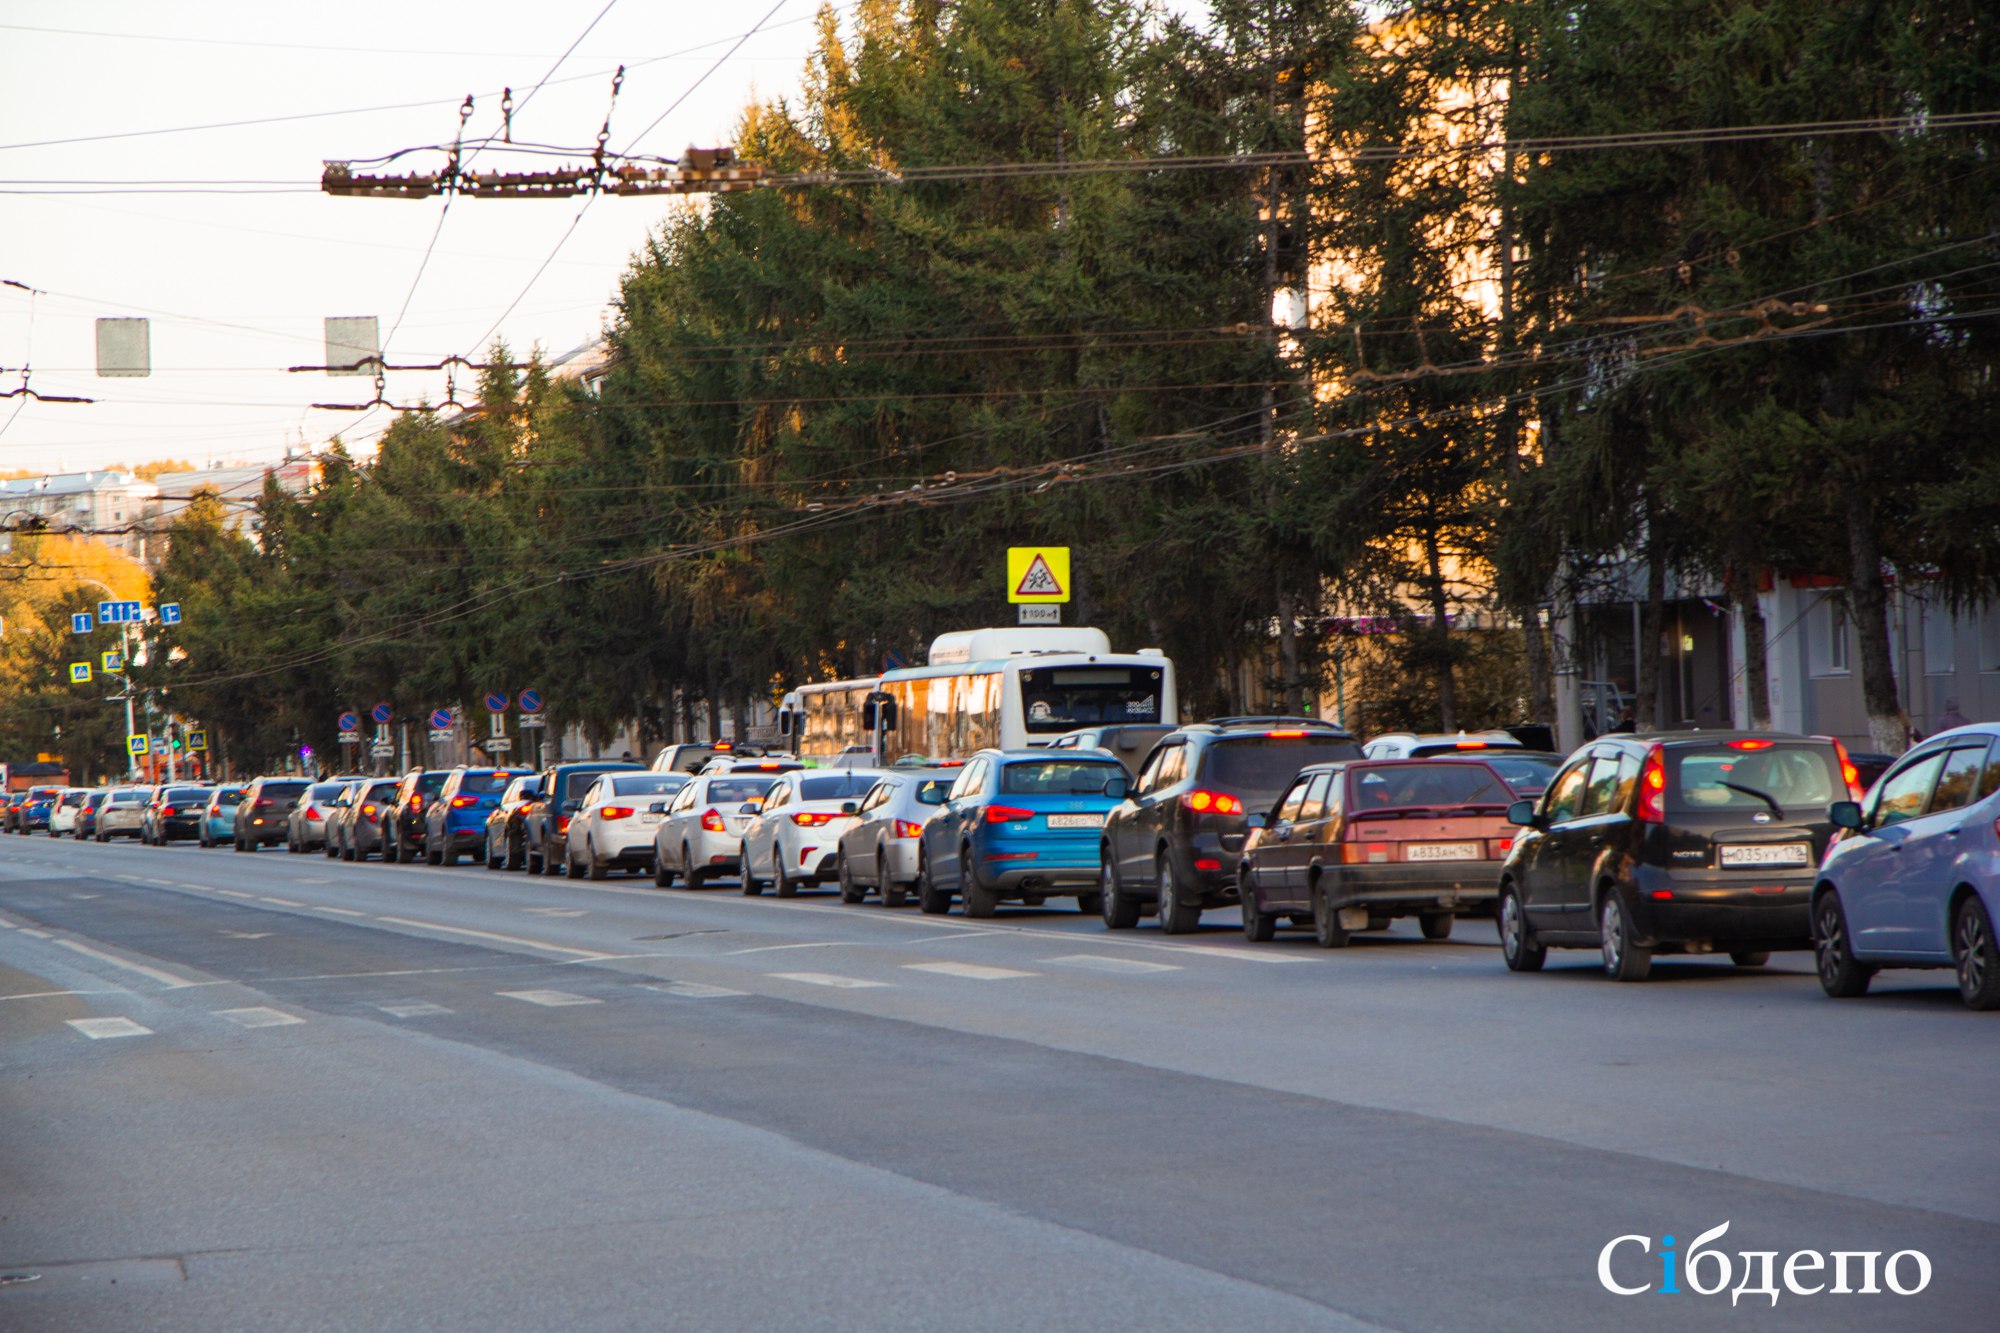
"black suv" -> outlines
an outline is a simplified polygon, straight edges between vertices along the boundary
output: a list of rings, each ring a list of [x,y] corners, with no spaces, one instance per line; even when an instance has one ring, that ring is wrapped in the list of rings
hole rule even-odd
[[[1497,913],[1503,956],[1512,971],[1539,971],[1549,947],[1598,948],[1607,974],[1620,981],[1644,980],[1656,953],[1725,953],[1741,967],[1761,966],[1773,950],[1810,950],[1809,900],[1818,866],[1833,831],[1828,806],[1854,794],[1855,773],[1838,741],[1823,737],[1719,731],[1604,737],[1572,755],[1538,802],[1517,801],[1507,818],[1522,827],[1502,868]]]
[[[1166,934],[1194,931],[1203,910],[1238,903],[1238,861],[1245,840],[1247,811],[1266,811],[1306,765],[1361,757],[1355,737],[1334,725],[1313,719],[1257,719],[1230,719],[1181,727],[1161,739],[1142,765],[1130,794],[1107,817],[1101,852],[1102,914],[1107,928],[1132,928],[1147,905],[1152,905]]]
[[[383,864],[392,864],[415,861],[425,853],[427,842],[427,813],[429,805],[438,798],[453,770],[414,769],[403,776],[380,819]]]

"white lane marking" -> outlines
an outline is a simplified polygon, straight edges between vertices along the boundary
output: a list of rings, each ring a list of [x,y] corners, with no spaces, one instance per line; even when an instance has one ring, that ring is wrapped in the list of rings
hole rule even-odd
[[[111,877],[123,882],[137,884],[141,884],[151,882],[145,877],[126,875],[116,875]]]
[[[231,930],[224,930],[220,932],[223,936],[243,940],[255,940],[272,937],[275,932],[246,932]]]
[[[398,1018],[406,1018],[448,1015],[454,1012],[450,1009],[436,1004],[424,1002],[401,1004],[377,1004],[373,1006],[384,1012]]]
[[[176,882],[175,887],[197,891],[207,892],[209,891],[222,892],[222,890],[211,890],[211,886],[187,882]]]
[[[685,998],[716,998],[745,996],[747,992],[696,982],[674,982],[669,983],[641,985],[642,989]]]
[[[0,996],[0,1001],[4,1001],[24,999],[60,997],[80,995],[115,994],[130,994],[131,992],[115,990],[52,990],[54,991],[19,993]]]
[[[1096,955],[1068,955],[1044,960],[1048,964],[1119,974],[1154,973],[1181,969],[1173,965]]]
[[[171,988],[187,987],[199,984],[193,980],[142,964],[133,962],[70,940],[58,940],[58,945],[157,981]]]
[[[272,1008],[260,1006],[214,1011],[214,1015],[246,1028],[260,1028],[304,1023],[303,1018]]]
[[[525,913],[555,918],[567,918],[580,917],[588,913],[583,909],[567,909],[548,907],[532,907],[524,909]]]
[[[766,952],[812,948],[845,947],[842,942],[832,942],[811,942],[772,946],[762,946],[730,951],[724,956],[736,956]]]
[[[331,906],[316,905],[314,909],[325,913],[354,918],[365,918],[367,914],[357,910]]]
[[[174,882],[163,878],[146,877],[143,882],[161,886],[172,887]]]
[[[598,951],[582,949],[514,936],[412,919],[389,916],[380,916],[374,919],[390,924],[410,926],[551,951],[576,955],[584,959],[602,960],[612,956]]]
[[[1291,964],[1309,962],[1308,958],[1295,955],[1249,948],[1235,949],[1215,946],[1187,945],[1155,946],[1170,949],[1176,954],[1189,954],[1233,960],[1270,964]]]
[[[253,900],[256,895],[245,892],[222,888],[216,888],[215,892],[221,895],[244,900]]]
[[[295,908],[304,906],[303,902],[278,897],[266,896],[261,896],[259,900],[269,903]]]
[[[890,983],[817,972],[782,972],[767,974],[772,977],[817,986],[852,989],[887,987]]]
[[[80,893],[71,895],[73,899],[86,901],[96,899],[103,896],[100,894],[91,893],[87,894]]]
[[[23,926],[18,928],[20,933],[24,935],[39,939],[48,939],[52,938],[51,933],[41,930]]]
[[[906,970],[914,970],[962,978],[988,981],[1032,977],[1042,974],[1006,968],[955,962],[927,962],[903,965]]]
[[[603,1003],[600,999],[551,989],[530,989],[526,990],[495,992],[499,996],[510,998],[545,1007],[558,1007],[578,1005],[591,1005]]]
[[[67,1024],[83,1035],[93,1040],[148,1035],[152,1035],[152,1030],[124,1016],[65,1020]]]

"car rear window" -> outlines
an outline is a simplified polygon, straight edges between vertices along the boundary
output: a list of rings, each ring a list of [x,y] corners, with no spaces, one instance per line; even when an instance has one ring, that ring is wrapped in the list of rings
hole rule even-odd
[[[743,802],[761,799],[777,781],[775,776],[749,776],[712,778],[708,790],[708,799],[715,803]]]
[[[277,801],[294,799],[306,790],[308,784],[302,781],[295,782],[275,782],[265,784],[260,790],[260,798]]]
[[[1847,797],[1837,757],[1832,745],[1807,743],[1737,742],[1745,749],[1722,741],[1712,746],[1676,747],[1669,750],[1667,808],[1678,814],[1731,813],[1748,814],[1772,809],[1768,797],[1786,811],[1824,809],[1830,802]]]
[[[1312,764],[1361,758],[1361,747],[1350,738],[1331,736],[1276,737],[1257,735],[1222,740],[1207,749],[1201,760],[1198,781],[1204,786],[1216,788],[1241,797],[1248,808],[1267,808],[1300,770]]]
[[[167,791],[162,799],[170,803],[184,803],[197,801],[206,797],[207,793],[205,789],[197,788],[175,788]]]
[[[110,803],[116,805],[144,805],[147,800],[147,794],[141,791],[120,791],[113,793]]]
[[[874,786],[877,779],[875,774],[840,774],[804,778],[801,783],[800,800],[816,800],[842,799],[863,795]]]
[[[1453,754],[1476,753],[1482,751],[1521,748],[1504,742],[1471,742],[1439,741],[1416,744],[1411,748],[1409,757],[1419,758]]]
[[[1484,763],[1409,762],[1367,767],[1349,773],[1350,806],[1355,813],[1365,815],[1368,811],[1411,807],[1435,808],[1509,805],[1515,798],[1515,791]]]
[[[616,777],[611,780],[611,790],[616,795],[662,795],[676,793],[689,780],[684,774],[649,774]]]
[[[459,794],[485,794],[502,790],[513,775],[491,771],[469,771],[460,778]]]
[[[338,795],[346,784],[337,782],[315,784],[311,790],[313,801],[330,801]]]
[[[1125,772],[1122,766],[1101,760],[1063,759],[1052,760],[1018,761],[1006,764],[1001,771],[1000,792],[1009,795],[1101,795],[1105,784],[1114,777],[1123,777]]]
[[[590,787],[607,772],[622,770],[600,769],[590,769],[569,772],[563,776],[559,801],[580,800],[587,794]]]
[[[242,789],[223,789],[215,794],[215,800],[219,807],[233,806],[241,803],[243,793]]]

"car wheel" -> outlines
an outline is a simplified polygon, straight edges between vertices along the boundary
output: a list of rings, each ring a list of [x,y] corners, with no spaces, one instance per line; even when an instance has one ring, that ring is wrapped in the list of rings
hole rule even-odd
[[[666,864],[664,857],[656,852],[652,869],[652,878],[655,886],[663,889],[671,886],[675,877],[674,873]]]
[[[931,872],[927,857],[920,851],[918,871],[916,884],[919,908],[922,913],[932,915],[948,914],[953,895],[938,887]]]
[[[506,855],[503,851],[497,854],[489,838],[483,848],[483,858],[486,868],[490,871],[499,871],[506,868]]]
[[[340,856],[342,861],[350,863],[357,861],[357,853],[352,841],[344,842],[340,850]]]
[[[763,891],[763,882],[757,879],[754,874],[747,844],[739,844],[740,879],[743,896],[759,896]],[[692,870],[690,876],[692,886]]]
[[[999,898],[996,890],[988,889],[978,882],[977,873],[972,861],[972,853],[969,846],[961,846],[959,853],[960,878],[959,895],[967,918],[991,918],[996,914]]]
[[[686,886],[690,891],[704,888],[710,876],[707,869],[696,865],[692,857],[690,847],[684,843],[681,849],[681,858],[684,869]]]
[[[595,881],[604,880],[607,876],[606,869],[597,858],[593,845],[586,839],[584,851],[583,864],[585,875],[588,879]]]
[[[1510,970],[1518,972],[1533,972],[1541,969],[1546,959],[1546,948],[1536,940],[1528,923],[1519,895],[1512,885],[1502,887],[1496,918],[1504,960]]]
[[[776,896],[783,898],[794,898],[800,889],[800,881],[789,878],[786,873],[782,847],[774,841],[771,850],[771,859],[773,867]]]
[[[1249,873],[1239,874],[1239,896],[1243,931],[1248,942],[1270,942],[1275,936],[1276,918],[1262,911],[1257,902]]]
[[[1832,998],[1854,998],[1866,993],[1875,970],[1860,963],[1852,954],[1843,908],[1836,891],[1829,889],[1814,903],[1812,921],[1817,973],[1824,991]]]
[[[322,845],[322,851],[325,859],[336,859],[338,855],[338,847],[332,839],[328,838]]]
[[[885,843],[878,845],[876,852],[877,875],[882,903],[885,907],[900,908],[906,904],[906,890],[891,879],[889,852]]]
[[[439,861],[443,867],[455,867],[460,857],[460,852],[455,847],[447,846],[439,850]]]
[[[1101,851],[1099,902],[1100,914],[1106,929],[1131,929],[1136,927],[1140,913],[1139,903],[1125,897],[1120,890],[1109,849]]]
[[[437,867],[443,865],[443,858],[441,850],[434,845],[428,845],[424,853],[424,860],[427,865]]]
[[[842,902],[848,904],[862,904],[866,897],[866,889],[855,883],[844,850],[837,854],[836,865],[836,878]]]
[[[1201,910],[1199,903],[1188,901],[1177,885],[1170,858],[1163,853],[1156,861],[1157,903],[1157,915],[1162,932],[1168,934],[1185,934],[1194,932],[1199,925]]]
[[[1741,968],[1761,968],[1769,962],[1770,956],[1769,951],[1733,950],[1728,954],[1733,964]]]
[[[2000,1008],[2000,949],[1997,949],[1992,922],[1982,901],[1976,896],[1969,896],[1958,907],[1952,933],[1953,955],[1962,998],[1967,1008],[1978,1011]]]
[[[517,833],[508,837],[506,858],[503,869],[510,871],[521,869],[527,864],[522,836]]]
[[[1310,892],[1313,905],[1313,924],[1315,941],[1321,948],[1342,948],[1349,943],[1351,936],[1349,930],[1339,921],[1339,911],[1322,885],[1316,882]]]
[[[1621,982],[1644,981],[1649,974],[1652,958],[1651,950],[1633,943],[1630,908],[1625,892],[1615,886],[1605,893],[1599,907],[1600,948],[1606,976]]]
[[[1453,932],[1455,918],[1452,912],[1421,913],[1419,918],[1422,936],[1427,940],[1436,941],[1448,940]]]

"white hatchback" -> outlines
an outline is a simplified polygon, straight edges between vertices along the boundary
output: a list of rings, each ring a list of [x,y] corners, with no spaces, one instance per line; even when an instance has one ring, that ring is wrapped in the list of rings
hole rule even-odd
[[[692,779],[684,773],[620,772],[604,773],[584,796],[583,807],[573,816],[566,835],[567,871],[571,878],[603,879],[611,868],[643,873],[652,870],[655,853],[654,834],[663,821],[669,800]]]
[[[747,896],[761,893],[766,882],[774,883],[779,897],[790,897],[801,888],[833,879],[839,838],[855,821],[858,803],[886,772],[879,769],[844,769],[840,770],[798,770],[780,775],[743,831],[739,853],[743,891]]]

